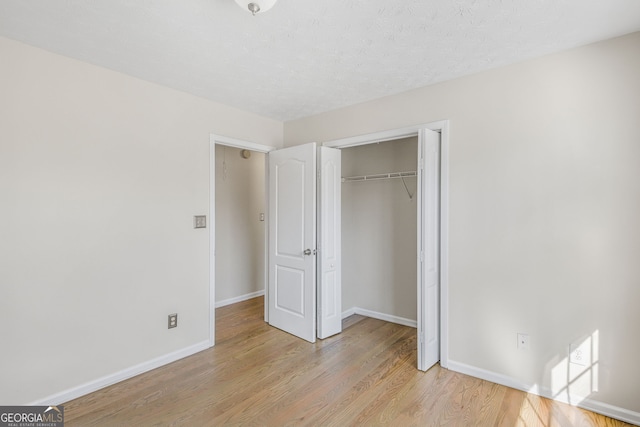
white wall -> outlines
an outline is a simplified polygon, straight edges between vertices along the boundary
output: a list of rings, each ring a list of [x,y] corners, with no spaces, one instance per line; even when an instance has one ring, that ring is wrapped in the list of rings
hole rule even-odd
[[[0,355],[0,404],[27,404],[150,360],[209,340],[209,229],[193,229],[193,215],[209,213],[209,134],[214,133],[274,146],[281,145],[283,124],[2,38],[0,40],[0,291],[1,350]],[[167,314],[179,312],[179,328],[167,330]]]
[[[400,179],[378,181],[346,182],[342,184],[342,267],[343,311],[356,307],[406,319],[416,321],[417,275],[416,253],[417,212],[416,198],[411,200]],[[342,149],[342,176],[351,176],[404,171],[415,171],[417,167],[417,137]],[[417,178],[404,178],[411,194],[415,196]]]
[[[591,401],[630,410],[640,423],[640,368],[638,364],[640,323],[640,142],[640,32],[631,35],[307,118],[285,123],[285,145],[329,140],[450,118],[450,259],[449,352],[452,366],[498,375],[515,383],[538,387],[559,398],[566,394],[568,346],[598,333],[597,387],[584,388],[585,375],[570,386],[571,394],[588,394]],[[531,350],[516,350],[516,332],[529,333]]]
[[[216,257],[216,303],[265,290],[265,221],[260,221],[259,214],[265,212],[265,154],[252,151],[249,159],[242,158],[240,149],[220,145],[216,145]]]

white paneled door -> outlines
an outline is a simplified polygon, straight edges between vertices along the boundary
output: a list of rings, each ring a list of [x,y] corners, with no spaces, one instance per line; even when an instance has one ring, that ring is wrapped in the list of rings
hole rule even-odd
[[[323,339],[341,332],[342,328],[341,273],[341,155],[340,150],[326,147],[318,147],[319,170],[318,195],[318,255],[317,259],[318,271],[318,322],[317,337]]]
[[[418,353],[418,368],[425,371],[440,360],[440,214],[440,135],[436,132],[426,129],[422,129],[419,134],[419,165],[418,190],[419,198],[418,231],[418,334],[419,338]]]
[[[315,342],[317,334],[322,339],[341,331],[340,280],[339,246],[340,200],[340,150],[325,148],[317,149],[315,142],[270,152],[268,161],[269,181],[268,210],[269,214],[268,273],[268,321],[271,325],[311,342]],[[319,152],[325,166],[326,174],[318,164],[317,157]],[[318,176],[323,184],[318,192]],[[318,305],[319,300],[323,302],[322,306]],[[325,209],[318,209],[321,204]],[[318,220],[323,216],[324,222]]]

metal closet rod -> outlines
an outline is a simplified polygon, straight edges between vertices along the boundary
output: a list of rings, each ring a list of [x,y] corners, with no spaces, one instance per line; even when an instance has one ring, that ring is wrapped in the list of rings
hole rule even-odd
[[[371,181],[376,180],[393,179],[398,178],[413,177],[417,176],[416,171],[406,171],[404,172],[396,172],[377,174],[357,176],[342,177],[342,182]]]

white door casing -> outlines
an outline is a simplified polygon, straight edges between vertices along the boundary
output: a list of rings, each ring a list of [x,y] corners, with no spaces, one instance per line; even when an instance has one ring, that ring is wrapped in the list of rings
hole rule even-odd
[[[427,129],[421,129],[419,133],[419,145],[418,202],[419,206],[418,225],[418,331],[419,342],[418,349],[418,369],[425,371],[440,360],[440,232],[440,134]]]
[[[341,150],[320,146],[318,150],[318,265],[318,329],[317,334],[318,338],[323,339],[342,332],[341,268]]]
[[[316,334],[316,143],[297,146],[273,151],[269,153],[269,203],[268,286],[269,324],[311,342],[315,342]]]

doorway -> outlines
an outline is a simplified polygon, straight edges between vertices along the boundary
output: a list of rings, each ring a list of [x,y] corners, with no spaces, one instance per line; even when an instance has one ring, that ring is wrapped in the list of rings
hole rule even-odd
[[[215,218],[216,236],[216,279],[217,286],[216,307],[228,305],[264,294],[265,282],[264,272],[265,266],[265,252],[264,248],[265,236],[265,154],[245,149],[216,144],[215,192],[216,204]]]
[[[354,313],[417,328],[417,216],[418,212],[417,195],[417,178],[418,136],[397,140],[381,142],[342,149],[342,243],[343,311],[346,315]]]
[[[416,191],[418,208],[417,253],[417,321],[418,343],[418,369],[425,370],[439,361],[442,367],[447,368],[448,364],[448,187],[449,120],[445,120],[427,124],[395,129],[325,142],[324,146],[342,149],[418,136],[418,182]]]
[[[423,193],[430,196],[417,201],[421,205],[420,211],[424,219],[418,223],[418,240],[423,250],[419,250],[420,264],[418,271],[418,311],[417,315],[418,337],[418,368],[424,370],[427,345],[431,335],[438,335],[437,351],[441,366],[447,368],[448,361],[448,234],[448,120],[427,124],[391,130],[326,142],[321,145],[336,148],[343,148],[399,139],[418,135],[419,141],[419,159],[421,171],[427,163],[426,171],[419,180],[417,192],[419,197]],[[214,147],[216,143],[254,150],[266,153],[275,148],[222,137],[211,135],[211,171],[215,171],[215,152]],[[210,262],[210,346],[215,344],[215,262]],[[438,148],[435,152],[422,143],[434,137],[432,131],[438,132]],[[439,284],[438,290],[438,298],[432,298],[433,294],[427,282],[435,278]],[[210,229],[210,254],[215,254],[215,226]],[[211,197],[210,213],[213,218],[215,211],[215,197]],[[430,233],[438,233],[439,239],[424,239]],[[429,185],[436,191],[424,192],[419,188]],[[215,188],[215,175],[211,173],[211,188]],[[437,320],[438,329],[429,331],[428,326],[435,324]],[[210,223],[215,224],[214,217]]]
[[[238,302],[248,297],[262,295],[266,284],[265,263],[267,243],[265,225],[266,208],[265,204],[266,184],[265,174],[266,154],[275,148],[219,135],[211,134],[210,139],[210,191],[209,214],[210,218],[209,247],[210,258],[209,303],[209,346],[215,345],[215,310],[217,305]],[[237,208],[230,211],[218,211],[222,221],[233,221],[232,225],[225,229],[216,230],[216,200],[222,203],[228,203]],[[233,283],[234,290],[229,289],[228,283]],[[246,268],[248,260],[252,264],[250,268]],[[263,242],[254,247],[261,237]],[[220,196],[215,189],[222,189]]]

